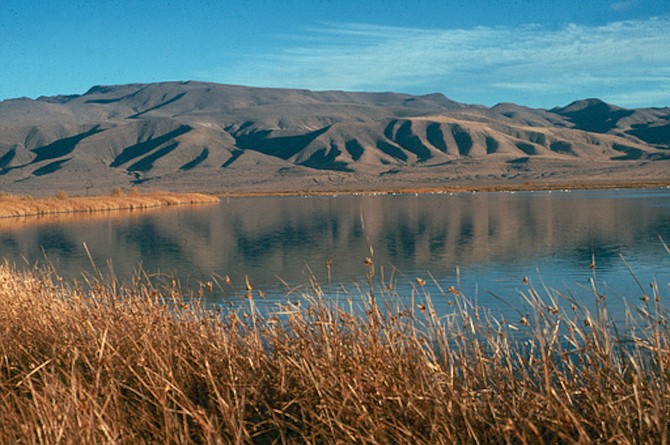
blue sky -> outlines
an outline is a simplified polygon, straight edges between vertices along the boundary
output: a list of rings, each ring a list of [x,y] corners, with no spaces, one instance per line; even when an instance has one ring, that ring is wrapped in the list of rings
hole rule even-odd
[[[491,106],[499,102],[513,102],[534,107],[549,108],[592,96],[626,107],[670,106],[670,0],[570,0],[551,2],[532,0],[471,1],[399,0],[374,1],[346,0],[162,1],[0,0],[0,99],[83,93],[92,85],[179,80],[198,80],[259,86],[366,91],[393,91],[421,94],[440,92],[455,100]]]

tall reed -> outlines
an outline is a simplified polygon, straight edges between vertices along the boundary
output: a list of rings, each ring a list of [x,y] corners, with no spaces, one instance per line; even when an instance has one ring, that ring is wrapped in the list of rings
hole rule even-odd
[[[248,308],[228,311],[221,306],[207,307],[202,299],[188,300],[172,282],[158,286],[141,277],[127,285],[92,279],[81,284],[65,282],[50,270],[21,271],[5,263],[0,269],[0,443],[116,443],[271,444],[275,443],[364,444],[605,443],[667,443],[670,423],[670,352],[667,311],[662,307],[659,286],[652,287],[639,313],[630,314],[628,330],[613,326],[602,300],[594,312],[559,304],[560,295],[541,295],[530,287],[524,296],[532,311],[517,320],[498,321],[453,289],[430,296],[422,280],[417,282],[415,302],[404,306],[389,284],[370,281],[375,291],[338,303],[325,300],[317,286],[300,300],[260,313],[248,299]],[[446,297],[452,308],[447,314],[437,314],[431,300]]]
[[[108,196],[86,196],[70,197],[64,192],[59,192],[52,198],[37,198],[29,196],[24,196],[0,194],[0,218],[10,218],[51,215],[70,213],[89,213],[107,211],[132,210],[146,209],[164,206],[218,203],[219,199],[215,196],[196,193],[184,193],[156,192],[141,194],[134,188],[124,195],[122,191],[117,188]]]

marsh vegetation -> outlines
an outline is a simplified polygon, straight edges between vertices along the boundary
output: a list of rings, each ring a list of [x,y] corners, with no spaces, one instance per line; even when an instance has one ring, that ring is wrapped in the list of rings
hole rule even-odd
[[[670,319],[658,284],[641,286],[639,308],[630,311],[625,327],[614,324],[607,311],[607,302],[593,286],[596,309],[591,312],[566,296],[549,290],[539,292],[528,285],[524,291],[525,308],[516,319],[498,320],[452,287],[431,296],[423,279],[417,280],[411,304],[401,304],[392,282],[384,282],[376,274],[373,260],[367,261],[368,288],[339,301],[323,299],[318,285],[273,310],[261,311],[255,308],[256,289],[238,309],[210,306],[196,296],[186,295],[168,278],[161,284],[141,275],[127,284],[91,277],[79,284],[62,279],[52,270],[21,271],[7,264],[0,266],[0,442],[5,443],[369,443],[451,444],[456,443],[667,443],[670,424]],[[437,314],[433,302],[445,298],[451,311]],[[203,282],[202,293],[210,292],[212,284]]]
[[[212,203],[219,202],[215,196],[196,193],[185,193],[155,192],[142,194],[135,187],[126,192],[117,187],[107,196],[84,196],[70,197],[65,191],[59,191],[51,198],[46,197],[38,198],[30,196],[0,194],[0,218],[52,215],[70,213],[88,213],[105,211],[134,210],[153,208],[163,206]]]

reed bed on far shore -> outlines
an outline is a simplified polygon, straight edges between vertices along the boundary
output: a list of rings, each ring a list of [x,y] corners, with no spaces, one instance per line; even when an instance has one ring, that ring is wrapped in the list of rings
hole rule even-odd
[[[70,213],[86,213],[106,211],[135,210],[153,208],[162,206],[196,204],[213,203],[220,201],[215,196],[197,193],[154,192],[141,194],[135,188],[126,193],[116,188],[109,196],[87,196],[69,197],[65,192],[58,192],[54,197],[46,198],[36,198],[28,196],[6,195],[0,194],[0,218],[16,217],[37,216]]]
[[[542,297],[529,286],[526,299],[532,311],[517,320],[497,321],[453,289],[432,298],[449,298],[451,313],[437,315],[426,292],[409,307],[397,303],[389,286],[374,284],[350,306],[324,301],[317,286],[296,305],[295,301],[273,311],[257,311],[251,298],[245,308],[232,311],[206,306],[202,300],[187,300],[171,282],[161,287],[141,278],[128,285],[92,280],[84,285],[67,283],[50,271],[20,271],[5,263],[0,269],[0,443],[55,443],[340,444],[642,443],[667,444],[670,425],[670,321],[657,286],[652,288],[626,330],[617,330],[608,317],[604,299],[593,314],[580,307],[562,310],[552,296]],[[417,280],[420,295],[425,284]]]

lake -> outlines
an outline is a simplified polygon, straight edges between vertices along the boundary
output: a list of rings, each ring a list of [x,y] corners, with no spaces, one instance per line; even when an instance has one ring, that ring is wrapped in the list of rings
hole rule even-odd
[[[594,297],[590,282],[592,277],[618,319],[622,319],[626,302],[635,307],[643,294],[635,278],[647,293],[655,279],[664,297],[670,295],[670,256],[660,239],[670,243],[670,189],[435,194],[427,195],[348,195],[321,197],[264,197],[223,199],[219,205],[170,208],[144,212],[68,216],[0,221],[0,255],[11,262],[29,267],[46,259],[65,277],[76,278],[93,271],[85,244],[99,269],[128,282],[140,267],[149,274],[174,274],[186,289],[197,289],[200,283],[214,281],[214,291],[204,293],[213,303],[234,304],[245,301],[247,282],[254,288],[255,301],[272,303],[296,297],[308,287],[311,280],[317,281],[329,298],[360,299],[366,288],[367,258],[372,258],[376,281],[393,282],[400,296],[408,301],[412,293],[429,292],[438,308],[444,309],[451,296],[442,293],[452,285],[496,315],[514,318],[523,307],[519,294],[529,290],[525,281],[544,294],[546,285],[591,307]],[[417,278],[427,282],[420,288]],[[595,258],[595,270],[589,267]]]

